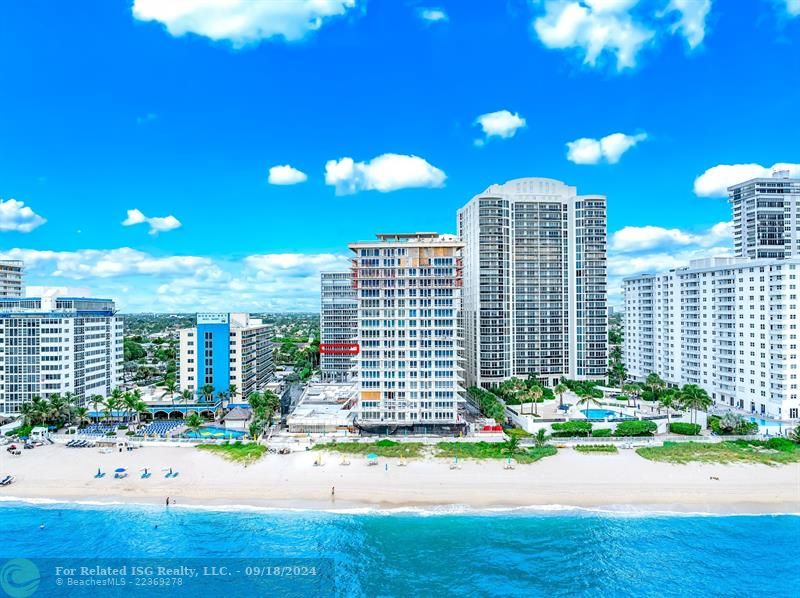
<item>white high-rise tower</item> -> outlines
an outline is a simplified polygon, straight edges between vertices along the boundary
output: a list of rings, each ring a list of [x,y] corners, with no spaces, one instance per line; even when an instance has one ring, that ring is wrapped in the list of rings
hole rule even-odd
[[[759,259],[766,258],[782,258],[800,255],[800,179],[790,177],[789,171],[775,171],[771,178],[756,178],[727,188],[733,212],[734,234],[734,247],[737,256]]]
[[[596,379],[605,377],[607,370],[606,225],[606,197],[599,195],[578,195],[575,188],[556,180],[544,178],[522,178],[491,186],[468,202],[458,213],[458,234],[464,243],[464,320],[467,380],[470,385],[489,386],[513,377],[534,376],[551,387],[563,376],[574,379]]]

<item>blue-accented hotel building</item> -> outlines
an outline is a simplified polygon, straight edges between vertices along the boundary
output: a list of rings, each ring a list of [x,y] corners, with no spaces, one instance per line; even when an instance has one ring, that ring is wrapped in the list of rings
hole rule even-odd
[[[198,314],[196,331],[198,352],[197,357],[197,390],[201,390],[204,385],[212,385],[216,392],[226,392],[230,385],[230,347],[231,343],[230,324],[230,315],[225,313],[215,314]]]
[[[272,326],[243,313],[198,313],[195,327],[181,330],[178,363],[178,382],[181,390],[189,390],[201,396],[204,385],[213,385],[215,398],[221,393],[232,394],[227,398],[231,404],[241,403],[251,393],[261,389],[275,376],[272,354]],[[236,393],[230,393],[231,386],[235,387]]]

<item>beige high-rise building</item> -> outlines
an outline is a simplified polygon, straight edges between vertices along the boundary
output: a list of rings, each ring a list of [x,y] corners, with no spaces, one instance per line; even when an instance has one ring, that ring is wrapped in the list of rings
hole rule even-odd
[[[356,424],[362,427],[379,428],[411,427],[416,430],[455,429],[464,423],[458,411],[462,397],[462,364],[460,355],[462,340],[460,321],[462,274],[461,252],[463,245],[455,236],[432,233],[379,234],[377,240],[352,243],[348,246],[353,253],[352,280],[357,292],[357,341],[360,351],[356,358],[358,397]]]

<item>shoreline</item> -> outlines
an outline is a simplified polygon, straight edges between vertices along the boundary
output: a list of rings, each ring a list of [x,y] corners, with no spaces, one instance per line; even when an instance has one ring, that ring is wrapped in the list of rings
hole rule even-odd
[[[475,507],[462,504],[422,504],[399,506],[383,506],[366,503],[345,505],[317,503],[309,503],[304,506],[283,506],[271,501],[230,503],[187,500],[167,507],[155,501],[146,502],[137,498],[119,496],[103,497],[34,497],[0,496],[0,504],[12,504],[36,507],[92,508],[129,507],[148,509],[171,509],[225,513],[249,513],[359,515],[390,516],[400,515],[419,516],[566,516],[573,515],[627,517],[635,518],[642,517],[800,517],[800,511],[790,511],[759,509],[759,505],[736,504],[734,509],[713,508],[702,510],[691,510],[679,505],[655,505],[633,504],[584,506],[559,504],[538,504],[532,505]]]
[[[399,467],[396,459],[381,459],[378,466],[369,467],[363,459],[351,457],[351,466],[339,466],[339,455],[326,452],[323,467],[312,465],[320,452],[298,452],[287,456],[269,455],[248,466],[226,461],[219,456],[188,448],[150,448],[122,453],[103,454],[89,449],[68,449],[62,446],[47,446],[28,451],[22,456],[0,458],[0,475],[12,474],[16,479],[12,485],[0,488],[0,503],[103,505],[138,505],[164,508],[167,495],[178,502],[174,507],[223,511],[277,511],[288,512],[465,514],[526,513],[536,514],[578,512],[671,515],[800,515],[800,463],[773,467],[755,464],[698,464],[678,465],[648,461],[629,450],[613,455],[580,454],[568,449],[535,463],[504,470],[502,461],[459,460],[459,469],[450,469],[452,461],[429,458],[410,461],[406,467]],[[124,466],[131,474],[125,479],[113,479],[113,470]],[[161,470],[171,467],[181,475],[166,480]],[[153,477],[141,480],[138,471],[146,466]],[[98,467],[107,474],[102,480],[93,478]],[[335,500],[331,500],[331,487],[335,487]]]

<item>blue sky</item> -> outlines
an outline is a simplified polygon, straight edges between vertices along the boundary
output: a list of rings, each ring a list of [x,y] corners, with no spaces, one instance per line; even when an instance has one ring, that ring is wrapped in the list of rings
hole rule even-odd
[[[616,301],[619,277],[640,271],[675,267],[694,257],[730,251],[729,209],[721,192],[727,184],[769,171],[781,163],[797,173],[800,52],[800,0],[498,0],[494,1],[330,0],[273,2],[193,0],[96,0],[75,4],[32,0],[3,3],[0,19],[0,256],[26,259],[29,285],[80,287],[117,299],[124,311],[315,310],[318,306],[318,271],[345,265],[346,243],[386,231],[455,231],[455,210],[490,184],[524,176],[548,176],[608,197],[610,287]]]

